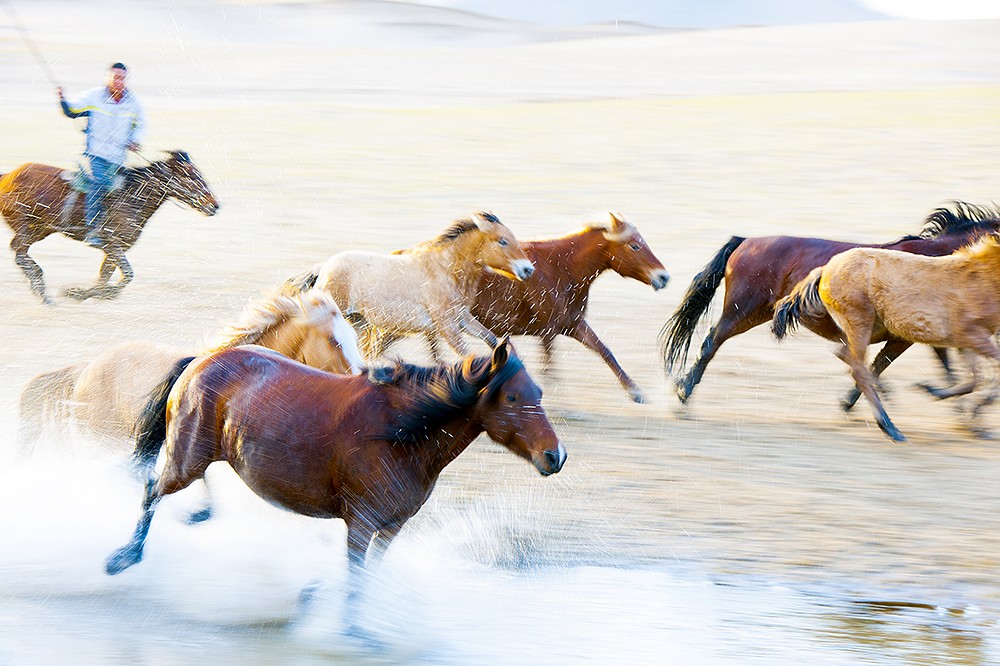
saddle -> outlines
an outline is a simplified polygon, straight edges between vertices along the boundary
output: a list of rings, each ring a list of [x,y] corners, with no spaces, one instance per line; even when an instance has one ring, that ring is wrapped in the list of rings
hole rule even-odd
[[[91,175],[85,165],[85,160],[78,163],[75,169],[68,169],[61,172],[61,178],[70,184],[70,192],[65,198],[61,212],[61,219],[64,225],[69,226],[71,222],[71,216],[80,194],[87,194],[93,182]],[[123,188],[126,178],[125,174],[126,170],[122,169],[114,178],[109,193]]]

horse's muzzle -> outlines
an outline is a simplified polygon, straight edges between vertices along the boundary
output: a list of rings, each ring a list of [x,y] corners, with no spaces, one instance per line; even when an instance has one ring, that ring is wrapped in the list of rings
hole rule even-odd
[[[650,271],[650,284],[653,288],[655,292],[667,286],[670,279],[669,273],[665,270],[658,270]]]
[[[545,450],[535,462],[535,466],[543,476],[548,476],[559,472],[567,459],[567,454],[565,449],[560,442],[555,450]]]
[[[518,260],[511,263],[512,270],[517,279],[522,281],[528,278],[534,273],[535,269],[532,263],[527,260]]]

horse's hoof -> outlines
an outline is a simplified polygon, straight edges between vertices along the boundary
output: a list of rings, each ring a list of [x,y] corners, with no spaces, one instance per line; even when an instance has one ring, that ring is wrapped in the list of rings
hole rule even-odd
[[[188,525],[195,525],[209,520],[212,516],[213,511],[211,507],[206,507],[191,514],[186,521]]]
[[[108,575],[116,575],[142,560],[142,548],[130,544],[115,551],[106,561],[106,571]]]
[[[943,399],[944,396],[941,393],[942,389],[933,386],[925,382],[918,382],[915,386],[924,390],[934,397],[938,399]]]
[[[678,399],[681,404],[686,404],[691,394],[691,390],[687,387],[683,381],[677,381],[675,384],[675,393]]]
[[[645,396],[641,390],[637,387],[631,387],[627,389],[627,391],[629,396],[632,401],[638,404],[642,404],[646,402]]]
[[[884,434],[894,441],[902,443],[907,441],[907,439],[900,431],[890,424],[887,425],[879,424],[880,429],[882,430]]]

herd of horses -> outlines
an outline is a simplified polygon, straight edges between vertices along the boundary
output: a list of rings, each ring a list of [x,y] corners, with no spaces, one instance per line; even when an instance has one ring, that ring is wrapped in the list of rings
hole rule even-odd
[[[196,351],[129,342],[90,360],[36,376],[22,390],[20,441],[27,454],[54,428],[84,433],[129,447],[145,488],[133,539],[106,560],[107,573],[116,574],[139,562],[158,501],[202,479],[211,463],[225,460],[257,495],[286,509],[310,516],[345,520],[348,537],[350,604],[359,597],[363,572],[427,500],[441,471],[482,433],[530,463],[544,476],[558,473],[568,457],[541,404],[542,393],[511,346],[509,335],[539,338],[547,370],[558,335],[569,336],[601,356],[633,401],[644,402],[644,396],[586,320],[590,286],[601,273],[611,270],[660,290],[670,277],[635,226],[619,213],[558,238],[521,243],[493,212],[477,211],[424,243],[388,253],[345,251],[288,280],[248,305],[239,320]],[[931,213],[921,233],[879,246],[797,237],[731,238],[695,278],[660,334],[665,371],[676,375],[677,398],[686,403],[723,342],[768,321],[779,338],[800,325],[843,345],[837,355],[848,364],[857,387],[841,402],[849,410],[863,393],[873,408],[880,428],[894,440],[905,439],[886,415],[878,393],[877,376],[914,342],[932,345],[951,374],[947,348],[961,349],[973,372],[972,379],[941,388],[924,386],[940,399],[971,393],[983,382],[976,356],[1000,363],[995,334],[1000,324],[1000,209],[956,202]],[[134,276],[125,255],[154,211],[170,197],[212,216],[220,204],[186,152],[174,151],[165,159],[130,171],[109,206],[107,243],[97,285],[66,292],[71,298],[115,298]],[[82,209],[58,169],[30,163],[0,178],[0,212],[15,234],[11,246],[33,292],[48,305],[42,270],[27,253],[29,245],[57,231],[79,241],[83,238]],[[434,364],[424,367],[384,359],[392,344],[414,334],[426,339]],[[697,360],[685,374],[690,346],[722,281],[726,292],[721,317],[708,331]],[[489,345],[488,355],[471,356],[465,333]],[[976,403],[970,423],[997,394],[993,385]],[[885,341],[870,369],[865,360],[868,345]],[[190,518],[195,523],[212,515],[209,502]],[[441,340],[461,358],[447,363]],[[116,268],[121,282],[109,284]]]

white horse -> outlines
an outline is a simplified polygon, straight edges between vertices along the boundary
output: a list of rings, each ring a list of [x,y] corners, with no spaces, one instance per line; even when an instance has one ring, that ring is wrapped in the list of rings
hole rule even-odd
[[[472,315],[471,308],[476,299],[477,284],[484,269],[489,269],[510,279],[524,280],[534,272],[533,265],[510,230],[492,213],[480,211],[467,218],[457,220],[434,239],[388,255],[361,251],[346,251],[335,255],[312,270],[290,279],[285,284],[286,294],[313,287],[325,290],[341,305],[345,316],[359,328],[362,350],[369,361],[377,358],[394,342],[408,335],[423,334],[429,341],[436,361],[442,360],[436,340],[439,335],[461,356],[468,356],[469,349],[461,334],[466,331],[495,348],[498,338]]]

